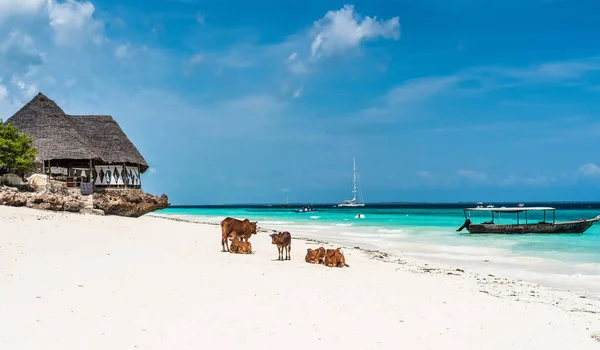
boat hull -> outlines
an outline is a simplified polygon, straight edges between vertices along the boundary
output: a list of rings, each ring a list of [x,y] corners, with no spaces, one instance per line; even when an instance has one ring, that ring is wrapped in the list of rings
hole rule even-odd
[[[583,233],[599,220],[600,216],[593,219],[567,222],[558,223],[528,224],[510,224],[506,225],[486,224],[470,224],[466,229],[472,234],[486,234],[488,233],[499,234],[578,234]]]

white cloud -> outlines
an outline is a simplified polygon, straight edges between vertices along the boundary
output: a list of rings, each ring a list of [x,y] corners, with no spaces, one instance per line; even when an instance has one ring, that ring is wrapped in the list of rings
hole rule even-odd
[[[293,98],[296,99],[300,97],[301,97],[303,90],[303,86],[300,86],[299,88],[295,90],[293,94]]]
[[[26,83],[22,80],[18,79],[15,77],[11,80],[11,83],[17,87],[21,92],[22,96],[27,99],[32,98],[38,91],[38,85],[33,83],[32,84],[28,84]]]
[[[547,186],[553,184],[558,180],[554,177],[539,176],[535,177],[521,176],[511,175],[506,178],[498,182],[500,185],[505,186],[523,185],[535,187],[536,186]]]
[[[195,66],[203,62],[204,60],[204,56],[201,54],[197,54],[193,56],[188,61],[191,66]]]
[[[600,176],[600,167],[595,164],[591,163],[587,163],[587,164],[581,166],[579,169],[580,174],[581,174],[586,177],[593,177]]]
[[[429,171],[421,170],[419,171],[417,171],[417,175],[422,178],[426,178],[427,179],[432,178],[432,176],[430,172]]]
[[[477,181],[483,181],[487,180],[487,175],[482,172],[471,170],[459,170],[458,173],[459,177],[470,180]]]
[[[45,62],[46,54],[40,51],[36,46],[34,39],[30,36],[18,30],[11,30],[8,34],[4,34],[3,40],[0,41],[0,78],[5,74],[4,78],[9,78],[7,74],[16,75],[30,75],[36,72],[37,67]]]
[[[451,86],[461,79],[457,76],[444,76],[440,77],[432,77],[413,79],[408,81],[401,85],[394,88],[387,93],[386,97],[387,101],[390,105],[394,105],[422,100],[423,100],[441,92],[442,90]]]
[[[324,17],[315,22],[311,31],[311,35],[313,39],[311,46],[311,51],[313,59],[317,59],[323,56],[327,56],[359,46],[362,41],[375,39],[379,37],[396,40],[400,38],[400,27],[398,17],[394,17],[388,20],[379,20],[375,17],[366,17],[362,18],[359,14],[354,12],[354,5],[345,5],[342,9],[335,11],[328,11]]]
[[[122,44],[118,46],[117,47],[115,50],[115,57],[119,59],[124,59],[128,57],[129,52],[130,48],[130,44],[128,43],[124,44]]]
[[[143,46],[138,48],[132,48],[132,46],[129,42],[124,44],[118,45],[115,49],[114,54],[116,58],[122,60],[131,58],[135,55],[141,52],[145,52],[149,51],[147,46]]]
[[[1,101],[5,100],[8,95],[8,90],[6,86],[2,85],[0,85],[0,101]]]
[[[548,62],[523,68],[491,68],[490,71],[495,71],[501,75],[517,78],[532,80],[568,79],[577,78],[581,77],[587,72],[600,70],[600,61],[596,59],[590,59],[586,60],[567,61],[557,62]]]
[[[293,73],[299,75],[307,74],[308,70],[304,64],[298,57],[298,53],[294,52],[288,57],[287,62],[289,70]]]
[[[61,3],[56,0],[48,0],[48,13],[50,26],[54,33],[56,45],[70,45],[75,44],[90,38],[95,43],[101,43],[104,39],[101,32],[103,25],[100,21],[96,20],[93,16],[95,9],[94,5],[88,1],[67,0]]]
[[[36,13],[40,11],[44,6],[47,0],[0,0],[0,20],[6,17],[13,15],[23,15]]]

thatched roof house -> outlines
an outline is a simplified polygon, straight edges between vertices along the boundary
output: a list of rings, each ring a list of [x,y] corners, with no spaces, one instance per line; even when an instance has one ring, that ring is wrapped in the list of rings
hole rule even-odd
[[[145,172],[148,168],[148,164],[135,146],[129,139],[112,116],[80,116],[68,115],[53,101],[41,93],[39,94],[7,120],[6,123],[13,123],[18,130],[34,137],[34,145],[38,150],[37,159],[41,166],[43,172],[51,174],[56,173],[63,175],[65,181],[74,183],[87,182],[93,182],[97,186],[129,186],[140,187],[140,174]]]

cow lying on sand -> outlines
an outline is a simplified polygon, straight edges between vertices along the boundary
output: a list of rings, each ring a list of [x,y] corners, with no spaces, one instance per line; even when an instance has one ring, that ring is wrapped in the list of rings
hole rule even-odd
[[[307,249],[307,253],[305,257],[305,261],[309,263],[316,264],[324,264],[324,260],[326,251],[323,247],[319,247],[319,248],[314,250],[310,248]]]
[[[239,237],[240,241],[248,242],[250,236],[257,233],[257,222],[251,222],[247,219],[241,221],[231,217],[227,217],[221,222],[222,234],[222,251],[226,252],[230,250],[227,238],[230,236],[235,237],[235,236]]]
[[[278,260],[284,260],[283,255],[283,251],[286,250],[286,256],[285,260],[291,260],[290,251],[291,253],[291,234],[287,231],[283,231],[285,232],[280,232],[276,234],[272,234],[270,235],[272,239],[272,244],[277,245],[278,251]]]
[[[350,267],[348,266],[350,265],[346,264],[344,256],[340,248],[336,248],[338,249],[327,249],[324,260],[325,265],[329,267]]]
[[[252,246],[250,242],[246,242],[242,241],[236,236],[235,235],[232,239],[230,253],[241,254],[252,254]]]

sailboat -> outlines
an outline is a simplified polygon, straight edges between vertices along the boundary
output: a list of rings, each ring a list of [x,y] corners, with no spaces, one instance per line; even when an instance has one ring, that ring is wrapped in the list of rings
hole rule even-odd
[[[344,202],[337,205],[337,207],[363,207],[366,205],[363,203],[357,202],[356,193],[357,195],[357,176],[355,159],[353,156],[353,198],[349,200],[345,200]]]

